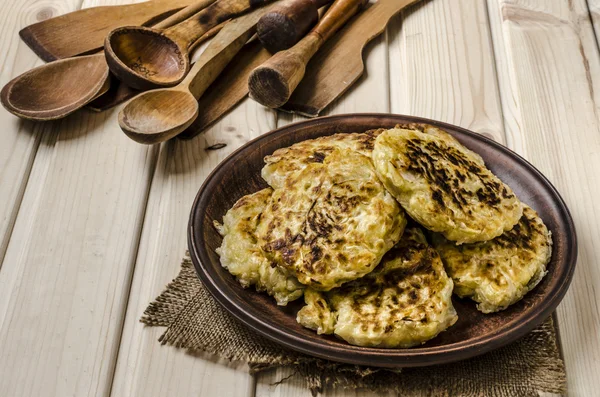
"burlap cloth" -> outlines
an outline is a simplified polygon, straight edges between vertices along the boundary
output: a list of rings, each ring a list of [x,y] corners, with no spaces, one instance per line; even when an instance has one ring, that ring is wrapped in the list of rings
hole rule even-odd
[[[522,396],[561,395],[566,394],[566,374],[558,343],[557,333],[551,318],[520,340],[508,346],[479,357],[447,365],[405,369],[396,371],[335,363],[301,354],[282,347],[259,335],[239,322],[217,303],[199,281],[190,259],[186,254],[179,274],[159,297],[148,306],[141,320],[145,325],[168,327],[158,341],[175,347],[205,352],[230,360],[247,362],[252,373],[285,365],[291,367],[306,380],[307,385],[315,396],[327,386],[339,386],[353,389],[364,388],[380,392],[397,391],[403,396]]]

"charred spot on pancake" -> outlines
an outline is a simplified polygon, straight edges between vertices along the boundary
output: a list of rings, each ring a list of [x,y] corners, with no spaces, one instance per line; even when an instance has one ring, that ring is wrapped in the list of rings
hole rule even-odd
[[[314,152],[310,159],[314,160],[312,161],[318,163],[323,163],[324,159],[325,161],[326,154],[319,152]]]

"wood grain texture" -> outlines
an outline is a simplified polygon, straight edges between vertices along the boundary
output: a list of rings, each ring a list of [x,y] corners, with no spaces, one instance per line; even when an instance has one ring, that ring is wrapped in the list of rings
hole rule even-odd
[[[256,25],[261,16],[268,12],[269,7],[261,7],[228,23],[223,28],[208,45],[182,82],[175,86],[142,93],[128,102],[119,114],[119,124],[121,128],[129,137],[138,142],[148,144],[160,143],[178,135],[194,122],[199,112],[205,110],[200,108],[198,102],[200,98],[256,32]]]
[[[130,296],[113,386],[112,396],[163,396],[167,395],[224,396],[240,397],[251,396],[254,390],[254,379],[246,372],[198,358],[171,347],[161,346],[157,340],[164,328],[146,328],[138,322],[146,307],[178,273],[181,259],[187,247],[186,231],[190,208],[197,192],[206,177],[218,163],[234,150],[249,140],[275,127],[275,114],[246,99],[237,109],[204,133],[189,141],[173,140],[162,145],[150,195]],[[221,144],[227,144],[224,148],[216,150]]]
[[[371,3],[369,7],[350,20],[347,25],[321,48],[308,64],[306,73],[299,87],[292,95],[288,102],[281,107],[282,110],[297,113],[311,117],[316,117],[337,98],[343,95],[354,84],[364,71],[364,48],[371,40],[384,32],[389,21],[394,16],[403,8],[414,1],[411,0],[383,0],[375,3]],[[371,70],[376,73],[381,69]]]
[[[37,125],[33,123],[21,121],[0,107],[0,122],[3,127],[0,153],[0,262],[4,255],[25,188],[41,135],[52,133],[56,128],[56,124]],[[29,69],[43,64],[26,45],[19,40],[18,30],[27,25],[56,15],[75,10],[80,1],[72,0],[58,3],[51,0],[28,0],[24,1],[8,0],[2,3],[2,13],[0,17],[0,86],[3,86],[13,78]]]
[[[183,139],[189,139],[196,136],[218,121],[227,113],[235,108],[248,94],[248,75],[258,66],[271,57],[270,53],[262,47],[261,43],[257,40],[252,40],[237,55],[235,61],[228,64],[218,78],[198,101],[198,108],[201,109],[195,121],[183,132],[177,137]]]
[[[401,13],[401,17],[392,21],[389,26],[390,42],[390,79],[392,112],[430,118],[451,123],[481,133],[501,143],[505,142],[499,95],[494,67],[494,58],[485,4],[479,1],[463,0],[434,0],[416,4]]]
[[[593,26],[594,33],[596,38],[597,45],[600,45],[600,41],[598,41],[600,38],[600,0],[586,0],[589,15],[591,19]]]
[[[6,358],[0,362],[0,396],[25,396],[108,395],[120,336],[124,312],[155,154],[153,149],[135,144],[119,133],[115,112],[98,115],[82,113],[53,124],[53,128],[43,132],[40,143],[0,273],[0,356]],[[102,1],[86,1],[83,6],[100,5]]]
[[[600,101],[600,58],[585,0],[575,0],[567,2],[489,0],[488,5],[497,59],[506,59],[498,65],[503,107],[510,146],[531,161],[554,183],[568,204],[576,224],[579,240],[579,259],[576,274],[570,289],[558,310],[558,317],[567,371],[569,395],[580,396],[596,395],[600,386],[600,335],[598,331],[600,327],[600,269],[597,265],[600,249],[597,240],[600,235],[600,216],[596,203],[600,193],[600,177],[596,170],[600,169],[600,137],[598,105]]]
[[[323,45],[331,37],[353,16],[366,4],[369,0],[335,0],[316,25],[308,34],[292,47],[277,53],[252,72],[248,80],[250,97],[267,107],[277,108],[285,104],[304,77],[308,62]]]

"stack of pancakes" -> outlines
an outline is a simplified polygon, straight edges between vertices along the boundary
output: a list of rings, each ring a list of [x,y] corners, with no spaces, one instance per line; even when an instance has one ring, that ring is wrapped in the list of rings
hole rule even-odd
[[[306,304],[298,313],[297,322],[322,334],[334,334],[354,345],[391,348],[411,347],[429,340],[455,323],[458,317],[451,300],[452,293],[475,300],[480,311],[487,313],[502,310],[519,300],[544,277],[552,246],[550,233],[535,211],[519,201],[513,191],[487,169],[481,157],[463,146],[449,134],[432,126],[411,124],[361,133],[339,134],[301,142],[266,156],[262,176],[271,187],[240,199],[217,226],[224,240],[218,251],[222,264],[245,287],[252,286],[273,296],[280,306],[303,296]]]

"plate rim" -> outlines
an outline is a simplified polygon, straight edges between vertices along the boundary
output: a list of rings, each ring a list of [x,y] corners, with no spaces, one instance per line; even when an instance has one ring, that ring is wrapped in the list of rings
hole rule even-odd
[[[549,317],[564,297],[572,280],[576,265],[578,253],[578,241],[574,223],[570,212],[563,198],[555,187],[537,168],[515,152],[492,139],[455,125],[431,119],[407,115],[388,113],[348,113],[322,117],[291,123],[263,134],[238,148],[219,163],[206,178],[194,199],[188,223],[188,249],[198,277],[209,292],[223,308],[244,324],[260,334],[277,343],[293,350],[312,356],[343,363],[393,368],[426,366],[434,364],[445,364],[477,356],[499,348],[513,342],[527,334]],[[204,194],[215,181],[216,176],[222,168],[244,150],[272,136],[300,126],[307,127],[317,127],[321,124],[349,118],[356,119],[396,118],[415,123],[428,124],[445,129],[456,131],[481,141],[508,155],[534,174],[537,179],[552,192],[552,200],[566,221],[565,226],[569,233],[572,244],[566,254],[565,265],[560,284],[539,305],[539,309],[525,322],[518,323],[493,334],[493,339],[489,336],[466,340],[447,345],[431,347],[426,351],[421,351],[421,347],[406,349],[361,348],[361,352],[349,352],[342,347],[329,346],[291,334],[272,325],[245,313],[244,309],[233,299],[221,291],[216,282],[203,267],[202,262],[210,262],[207,253],[197,246],[198,239],[194,227],[196,216],[202,216],[210,195]]]

